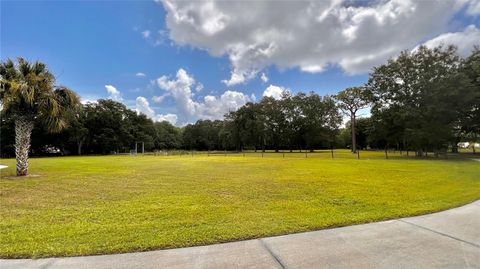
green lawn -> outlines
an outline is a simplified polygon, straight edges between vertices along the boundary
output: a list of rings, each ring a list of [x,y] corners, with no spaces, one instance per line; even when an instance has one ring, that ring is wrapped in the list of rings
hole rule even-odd
[[[305,157],[300,153],[286,154],[285,158],[280,154],[268,154],[262,159],[260,155],[212,156],[201,155],[187,156],[108,156],[86,157],[36,158],[30,160],[30,178],[14,179],[14,159],[1,159],[0,163],[8,165],[8,169],[0,170],[0,258],[63,256],[126,252],[199,245],[291,233],[389,219],[441,210],[465,204],[480,198],[480,163],[466,160],[444,160],[382,159],[383,153],[361,153],[364,159],[358,160],[353,157],[333,159],[326,153]]]

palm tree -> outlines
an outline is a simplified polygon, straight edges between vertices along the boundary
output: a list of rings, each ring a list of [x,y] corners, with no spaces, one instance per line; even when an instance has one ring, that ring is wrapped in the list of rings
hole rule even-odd
[[[31,135],[35,122],[39,122],[45,125],[50,132],[60,132],[66,125],[66,117],[70,110],[79,104],[79,98],[74,92],[65,87],[59,86],[55,86],[55,77],[50,73],[45,64],[38,62],[30,63],[22,58],[18,58],[16,63],[9,59],[0,63],[0,102],[1,108],[7,116],[12,117],[15,122],[15,138],[16,172],[17,176],[26,176],[28,172],[28,155],[31,142]]]

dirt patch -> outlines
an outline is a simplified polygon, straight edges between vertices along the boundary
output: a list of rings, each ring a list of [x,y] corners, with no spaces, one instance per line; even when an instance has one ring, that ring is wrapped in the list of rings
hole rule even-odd
[[[29,174],[26,176],[13,176],[15,175],[9,176],[2,176],[2,179],[9,180],[19,180],[32,178],[36,178],[42,176],[38,174]]]

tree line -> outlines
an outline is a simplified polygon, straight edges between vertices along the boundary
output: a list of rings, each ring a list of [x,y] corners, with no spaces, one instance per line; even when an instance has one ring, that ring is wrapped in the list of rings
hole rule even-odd
[[[277,149],[312,149],[331,146],[342,120],[333,98],[320,96],[313,93],[307,94],[300,93],[294,96],[286,93],[280,101],[267,96],[258,103],[249,103],[235,111],[226,115],[224,120],[200,120],[195,123],[179,128],[167,122],[154,122],[145,116],[127,108],[124,104],[111,100],[99,100],[94,103],[80,104],[69,112],[64,119],[68,123],[65,128],[58,132],[51,132],[42,119],[32,120],[34,124],[30,149],[30,155],[43,155],[54,154],[69,155],[127,153],[134,148],[136,142],[143,142],[146,151],[159,150],[238,150],[250,149],[254,150]],[[2,112],[1,127],[1,151],[3,157],[10,157],[15,155],[15,119]]]
[[[455,150],[459,141],[478,141],[480,134],[480,50],[477,46],[467,58],[458,56],[455,46],[441,46],[430,49],[422,46],[413,51],[404,51],[384,64],[373,68],[365,85],[346,89],[333,96],[321,96],[313,92],[292,94],[286,91],[279,100],[267,96],[258,102],[251,102],[225,115],[223,120],[203,120],[181,127],[176,127],[167,122],[155,122],[117,102],[110,100],[99,100],[94,103],[80,104],[75,94],[66,88],[53,86],[54,79],[42,63],[28,63],[20,58],[16,64],[10,60],[2,62],[0,70],[2,110],[1,115],[1,157],[15,156],[15,135],[20,123],[26,122],[31,133],[30,155],[59,154],[106,154],[128,152],[134,148],[135,142],[144,142],[146,150],[180,149],[185,150],[310,150],[335,147],[366,148],[393,148],[416,151],[419,156],[428,151]],[[370,106],[370,116],[357,118],[358,111]],[[342,126],[342,117],[347,114],[350,120]]]
[[[129,152],[134,147],[134,142],[144,142],[146,150],[161,149],[173,149],[182,147],[181,129],[174,126],[167,122],[154,122],[142,114],[138,114],[121,103],[111,100],[105,100],[101,99],[94,103],[79,104],[69,112],[66,118],[68,125],[59,132],[52,132],[46,127],[41,119],[35,120],[32,135],[30,155],[47,155],[51,154],[68,155],[97,154],[105,154]],[[14,157],[15,141],[15,118],[2,115],[1,126],[1,146],[2,156]]]

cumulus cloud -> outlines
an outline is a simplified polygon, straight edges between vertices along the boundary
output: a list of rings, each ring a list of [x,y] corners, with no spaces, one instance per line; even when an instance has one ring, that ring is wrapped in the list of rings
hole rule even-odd
[[[108,98],[119,102],[123,101],[122,95],[114,86],[110,85],[105,85],[106,91],[107,91],[109,95]]]
[[[321,72],[331,66],[339,66],[348,73],[352,74],[368,72],[371,67],[382,63],[402,50],[414,48],[424,40],[443,34],[451,17],[467,5],[469,14],[477,13],[478,1],[472,0],[457,1],[453,0],[435,1],[394,0],[356,2],[345,0],[315,1],[252,1],[247,5],[241,1],[183,1],[161,0],[167,13],[166,20],[170,38],[179,45],[187,45],[206,50],[213,56],[228,56],[231,64],[231,76],[223,81],[226,85],[235,85],[256,77],[262,69],[270,65],[274,65],[281,69],[288,68],[298,68],[303,71],[313,73]]]
[[[260,77],[260,78],[264,83],[268,82],[269,78],[268,77],[265,73],[262,73]]]
[[[281,99],[282,95],[285,91],[288,91],[284,87],[272,85],[269,85],[265,90],[263,93],[263,96],[266,97],[272,97],[277,100]]]
[[[195,101],[192,89],[198,90],[200,84],[202,89],[203,87],[202,83],[197,83],[193,77],[187,73],[184,69],[180,68],[177,72],[175,78],[172,78],[168,76],[162,76],[156,80],[157,86],[164,91],[167,91],[163,95],[154,97],[154,101],[163,101],[164,96],[170,96],[174,99],[176,108],[176,109],[183,124],[184,123],[197,119],[209,119],[213,120],[222,118],[228,112],[235,110],[253,99],[240,92],[228,90],[218,97],[217,96],[209,95],[205,96],[202,101]]]
[[[138,72],[138,74],[137,72],[135,76],[140,77],[145,77],[146,75],[146,74],[142,72]]]
[[[148,101],[145,97],[141,96],[140,96],[136,98],[136,112],[139,113],[143,114],[151,118],[154,118],[155,116],[155,112],[150,106]]]
[[[166,91],[174,98],[176,102],[177,108],[182,115],[189,117],[195,115],[196,108],[196,104],[193,100],[193,94],[191,89],[195,82],[194,78],[188,74],[185,70],[181,68],[177,71],[176,75],[176,79],[171,79],[167,76],[163,76],[157,79],[157,83],[158,87]]]
[[[164,114],[166,115],[161,114],[156,116],[156,121],[160,122],[162,121],[166,121],[172,124],[173,125],[175,125],[178,119],[177,115],[175,114]]]
[[[138,96],[136,99],[135,111],[139,114],[143,114],[155,121],[159,122],[162,121],[167,121],[171,123],[172,124],[176,124],[177,120],[177,115],[173,114],[156,114],[155,110],[151,108],[149,103],[147,99],[146,98],[142,96]]]
[[[227,112],[236,111],[240,107],[247,103],[247,102],[251,101],[249,97],[240,92],[227,90],[219,97],[208,95],[204,97],[203,103],[198,103],[197,110],[198,117],[204,119],[208,119],[213,120],[222,118]]]
[[[424,43],[424,45],[430,48],[435,47],[441,45],[447,45],[452,44],[457,46],[459,55],[464,56],[468,56],[472,51],[475,45],[480,45],[480,29],[473,25],[469,25],[465,30],[461,32],[457,32],[449,33],[442,34]]]

